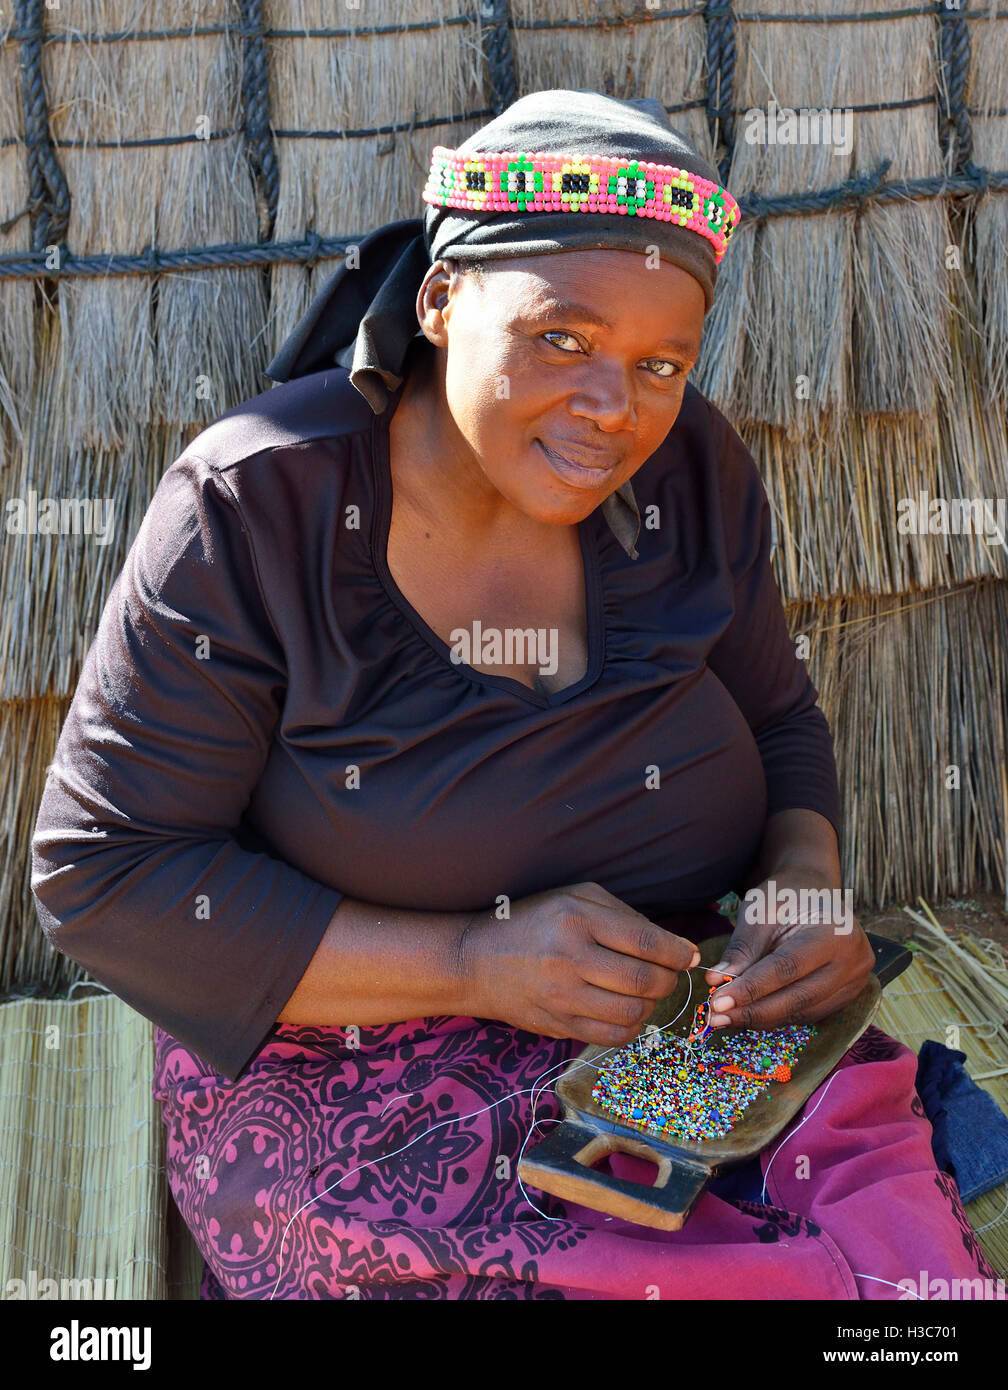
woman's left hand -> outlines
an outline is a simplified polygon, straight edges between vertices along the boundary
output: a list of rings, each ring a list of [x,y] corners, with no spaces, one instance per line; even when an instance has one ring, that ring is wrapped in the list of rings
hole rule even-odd
[[[796,903],[802,903],[801,891],[829,894],[829,903],[834,903],[834,891],[823,887],[821,878],[794,870],[777,874],[749,892],[740,905],[735,930],[718,966],[706,972],[708,985],[720,984],[723,973],[736,976],[712,997],[710,1019],[712,1026],[766,1029],[821,1020],[853,1000],[863,988],[874,965],[874,950],[852,913],[828,914],[829,921],[794,921],[780,907],[780,894],[793,889]]]

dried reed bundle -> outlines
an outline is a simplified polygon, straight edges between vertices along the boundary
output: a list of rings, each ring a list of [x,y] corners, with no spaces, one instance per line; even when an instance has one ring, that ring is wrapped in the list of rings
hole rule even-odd
[[[268,27],[295,30],[338,26],[353,29],[435,22],[435,27],[411,32],[330,39],[301,37],[268,39],[271,70],[271,119],[275,130],[333,130],[346,132],[342,138],[310,140],[279,134],[276,139],[280,191],[275,237],[297,240],[312,230],[322,236],[362,236],[384,222],[423,215],[421,193],[428,173],[431,148],[437,143],[452,147],[490,118],[477,23],[453,24],[448,20],[474,12],[467,0],[373,0],[357,9],[334,7],[325,0],[295,0],[291,3],[264,3]],[[269,329],[271,352],[276,350],[338,262],[329,256],[310,269],[280,264],[272,270]],[[376,135],[354,135],[356,130],[433,119],[437,124]],[[477,110],[489,113],[477,119],[451,119]]]
[[[16,23],[13,8],[0,28],[0,253],[8,254],[31,249],[32,229],[27,210],[30,193],[25,159],[24,120],[20,102],[21,88],[17,42],[7,36]],[[31,279],[0,279],[0,457],[0,469],[7,467],[11,443],[21,439],[25,427],[31,383],[35,372],[33,322],[35,286]]]
[[[779,545],[774,560],[777,579],[785,601],[893,592],[924,582],[917,561],[917,538],[898,535],[896,500],[909,492],[916,500],[919,488],[937,478],[937,428],[934,422],[912,419],[898,427],[893,422],[868,420],[852,412],[837,436],[814,435],[792,440],[782,430],[751,424],[740,431],[758,462],[777,518]],[[924,546],[926,560],[932,552]]]
[[[41,930],[30,890],[30,843],[49,764],[70,703],[68,698],[45,697],[31,700],[0,702],[0,763],[8,770],[0,790],[0,824],[4,828],[0,845],[0,881],[5,887],[0,899],[0,993],[10,993],[29,983],[46,991],[61,992],[86,975],[82,967],[51,948]]]
[[[982,12],[985,19],[970,24],[971,60],[966,94],[967,104],[980,110],[972,117],[973,159],[980,166],[1002,171],[1008,166],[1008,36],[1008,3],[1004,0],[987,0]],[[982,195],[975,204],[973,232],[985,344],[986,390],[1000,420],[1008,414],[1008,281],[1004,266],[1004,249],[1008,244],[1008,192],[1001,190]]]
[[[57,149],[74,199],[68,240],[75,253],[140,252],[147,244],[164,248],[257,238],[257,211],[244,154],[240,97],[240,40],[228,34],[179,39],[49,43],[44,52],[54,138],[83,144]],[[135,422],[210,420],[259,385],[254,367],[264,358],[264,345],[254,347],[265,317],[261,277],[256,269],[72,280],[60,286],[59,305],[68,392],[63,405],[76,439],[95,447],[123,447]],[[54,33],[155,30],[194,23],[192,4],[177,0],[166,5],[147,0],[89,0],[67,13],[55,11],[49,22]],[[198,11],[201,26],[237,18],[232,0],[212,0]],[[95,142],[197,135],[197,142],[102,149]],[[240,132],[212,139],[221,130]]]
[[[978,301],[965,274],[957,273],[949,276],[950,293],[955,311],[950,321],[951,365],[948,399],[939,406],[941,457],[947,461],[942,495],[990,499],[1007,498],[1008,414],[987,389],[990,359],[985,349],[984,332]],[[1008,524],[999,533],[978,539],[962,536],[943,537],[970,571],[963,578],[989,574],[1008,575]]]
[[[114,997],[17,1002],[0,1009],[0,1067],[6,1160],[0,1167],[0,1246],[5,1290],[10,1279],[74,1281],[60,1286],[60,1298],[162,1299],[167,1285],[166,1206],[169,1197],[164,1166],[164,1129],[150,1088],[153,1069],[153,1030],[149,1022]]]
[[[788,611],[791,635],[807,634],[811,646],[809,669],[834,735],[844,814],[842,853],[844,884],[870,906],[925,891],[938,899],[1004,883],[1007,810],[1002,789],[1008,709],[1008,655],[996,635],[1008,628],[1008,585],[988,580],[920,598],[855,600],[791,606]]]
[[[30,418],[24,446],[15,453],[8,479],[9,495],[29,502],[34,491],[38,508],[45,498],[88,503],[89,513],[67,511],[67,526],[101,528],[56,534],[7,534],[0,558],[0,590],[6,596],[0,638],[0,699],[18,699],[48,693],[71,694],[104,604],[146,510],[159,477],[182,449],[189,430],[134,421],[126,428],[124,448],[92,447],[73,439],[60,448],[62,404],[68,386],[64,373],[69,365],[62,352],[57,329],[49,319],[41,326],[38,345],[39,374],[36,384],[36,409]]]
[[[919,952],[925,957],[948,995],[961,1009],[970,1029],[975,1029],[997,1052],[995,1064],[986,1068],[985,1079],[1003,1078],[1002,1085],[1008,1088],[1008,971],[1001,948],[994,941],[982,941],[960,932],[958,941],[945,930],[924,898],[918,898],[922,911],[904,906],[904,911],[915,924],[914,940]]]
[[[699,359],[691,375],[692,382],[737,426],[741,421],[743,397],[747,391],[749,378],[744,364],[748,345],[756,331],[754,317],[756,261],[758,253],[759,230],[751,219],[744,219],[732,237],[730,249],[719,268],[717,290],[712,307],[705,319]]]
[[[779,543],[774,569],[785,601],[906,592],[923,588],[948,587],[982,577],[1008,577],[1008,548],[988,532],[953,534],[901,533],[898,528],[907,501],[920,511],[919,497],[926,493],[922,516],[927,520],[929,499],[987,498],[991,503],[989,517],[996,522],[996,499],[1005,489],[997,477],[1008,448],[1004,423],[985,411],[979,398],[980,383],[968,370],[967,346],[977,340],[955,326],[954,378],[958,392],[953,415],[947,409],[933,417],[849,416],[841,433],[790,439],[782,430],[750,423],[739,430],[758,463],[777,519]]]
[[[262,267],[163,273],[158,281],[154,362],[156,395],[151,411],[156,419],[180,425],[195,421],[203,426],[234,405],[261,392],[268,385],[262,373],[268,360],[264,327],[268,313]],[[172,151],[171,196],[162,199],[158,208],[158,243],[171,248],[228,242],[255,243],[259,231],[256,198],[243,137],[239,134],[225,139],[186,144]],[[206,70],[195,70],[192,40],[171,40],[167,78],[191,71],[198,82],[168,105],[154,107],[162,123],[169,111],[172,129],[191,130],[195,122],[208,116],[211,129],[240,130],[244,119],[241,102],[241,40],[232,35],[215,40]],[[231,13],[232,3],[220,7]]]
[[[623,99],[644,96],[660,100],[669,108],[684,106],[688,109],[669,111],[669,120],[707,159],[712,159],[711,138],[704,106],[706,91],[706,30],[701,16],[653,20],[642,7],[633,18],[625,18],[625,8],[610,0],[553,0],[546,13],[538,0],[512,0],[513,44],[522,93],[556,88],[585,89]],[[529,27],[547,22],[557,27]]]
[[[854,213],[848,209],[812,215],[774,218],[749,230],[747,242],[742,237],[744,221],[724,263],[737,260],[722,291],[731,300],[735,342],[725,338],[705,346],[701,367],[703,379],[737,422],[768,422],[795,438],[824,427],[823,416],[845,412],[849,399],[849,336]],[[807,113],[844,107],[854,59],[850,26],[839,23],[763,23],[756,21],[736,24],[735,139],[729,184],[736,193],[790,194],[834,187],[848,178],[853,160],[849,146],[852,117],[811,121]],[[785,129],[776,112],[805,110],[806,143],[777,143]],[[834,13],[841,9],[833,0],[814,0],[803,8],[810,13]],[[776,0],[755,0],[745,13],[780,12]]]
[[[857,224],[854,266],[854,320],[852,346],[858,407],[867,412],[933,415],[950,388],[949,301],[945,249],[953,241],[946,199],[936,199],[906,203],[868,204]],[[873,23],[870,42],[858,43],[848,67],[851,103],[891,103],[934,97],[938,88],[938,32],[932,16]],[[899,110],[859,113],[855,124],[854,173],[869,176],[883,160],[891,160],[886,180],[914,179],[941,174],[944,167],[934,99]]]

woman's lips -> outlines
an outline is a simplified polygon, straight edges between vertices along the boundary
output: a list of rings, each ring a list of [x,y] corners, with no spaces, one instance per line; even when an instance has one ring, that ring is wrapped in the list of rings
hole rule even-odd
[[[616,463],[595,467],[590,467],[576,463],[551,449],[538,438],[535,442],[540,448],[552,468],[563,480],[576,487],[591,490],[600,489],[616,469]]]

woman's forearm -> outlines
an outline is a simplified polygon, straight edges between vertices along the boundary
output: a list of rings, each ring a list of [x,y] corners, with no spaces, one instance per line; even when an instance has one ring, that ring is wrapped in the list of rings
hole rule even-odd
[[[775,813],[767,818],[759,857],[751,880],[745,886],[749,888],[779,873],[790,871],[810,872],[820,879],[824,888],[840,888],[841,871],[836,833],[830,821],[817,812],[807,809],[790,809]]]
[[[277,1019],[281,1023],[312,1026],[384,1025],[417,1018],[443,1015],[482,1016],[472,982],[462,968],[460,946],[463,930],[474,914],[468,912],[446,913],[387,907],[344,897],[333,915],[311,962]]]

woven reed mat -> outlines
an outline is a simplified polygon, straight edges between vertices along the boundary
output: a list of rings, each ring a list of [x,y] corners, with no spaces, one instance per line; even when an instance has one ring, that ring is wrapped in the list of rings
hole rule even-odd
[[[167,1183],[164,1162],[164,1127],[151,1091],[154,1060],[152,1024],[117,998],[106,995],[64,1000],[17,1000],[0,1008],[0,1297],[159,1300],[197,1297],[203,1261],[175,1209]]]

